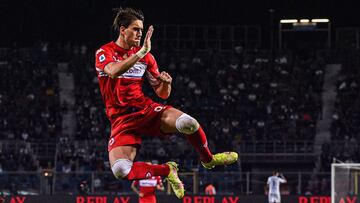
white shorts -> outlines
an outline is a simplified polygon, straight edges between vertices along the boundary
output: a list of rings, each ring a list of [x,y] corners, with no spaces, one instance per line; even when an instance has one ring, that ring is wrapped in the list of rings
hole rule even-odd
[[[281,201],[281,199],[280,194],[269,194],[268,197],[269,203],[274,203],[275,202],[280,203]]]

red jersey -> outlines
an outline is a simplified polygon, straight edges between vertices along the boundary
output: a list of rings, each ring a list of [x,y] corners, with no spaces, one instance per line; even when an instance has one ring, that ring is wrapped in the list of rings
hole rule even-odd
[[[144,196],[140,198],[139,197],[139,202],[144,202],[149,203],[156,202],[155,192],[156,190],[157,185],[163,186],[162,185],[162,180],[160,176],[152,176],[152,177],[148,179],[136,180],[134,182],[135,186],[139,186],[139,192],[144,194]]]
[[[101,93],[106,109],[106,113],[111,122],[113,118],[115,118],[128,112],[129,108],[134,107],[138,109],[142,109],[154,102],[149,98],[144,96],[142,89],[143,75],[146,75],[151,85],[157,85],[160,83],[156,78],[160,75],[157,64],[152,54],[149,53],[123,74],[113,79],[104,72],[104,67],[111,62],[119,62],[136,53],[141,47],[133,47],[132,49],[126,50],[120,47],[115,42],[111,42],[104,45],[96,51],[96,69]]]

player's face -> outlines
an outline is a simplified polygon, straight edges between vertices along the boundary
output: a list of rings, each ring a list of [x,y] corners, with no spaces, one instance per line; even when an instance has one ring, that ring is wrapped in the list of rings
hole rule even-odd
[[[140,46],[141,36],[142,38],[143,26],[143,22],[140,20],[135,20],[126,28],[122,30],[122,32],[125,41],[129,47],[138,46]]]

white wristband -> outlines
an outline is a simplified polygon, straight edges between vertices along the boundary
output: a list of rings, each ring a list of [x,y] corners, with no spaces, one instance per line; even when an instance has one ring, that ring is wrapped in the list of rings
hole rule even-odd
[[[150,50],[151,49],[143,46],[136,54],[139,58],[143,58]]]

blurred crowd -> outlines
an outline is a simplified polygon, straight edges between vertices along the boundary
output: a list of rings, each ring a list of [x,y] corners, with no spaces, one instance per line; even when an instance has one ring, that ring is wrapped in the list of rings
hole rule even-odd
[[[358,144],[360,140],[360,100],[359,87],[358,87],[360,80],[359,66],[345,66],[342,67],[337,80],[336,88],[337,95],[335,103],[335,108],[332,117],[332,121],[330,130],[331,134],[331,140],[338,144],[333,144],[330,142],[323,144],[321,158],[323,171],[330,171],[330,165],[334,162],[334,158],[339,161],[350,163],[358,163],[360,160],[359,154],[360,150]]]
[[[211,151],[239,150],[240,143],[246,141],[256,142],[271,141],[285,142],[291,140],[314,140],[317,122],[321,118],[322,106],[321,95],[324,77],[325,60],[314,52],[296,54],[290,51],[274,52],[258,49],[245,49],[241,46],[236,46],[231,50],[219,50],[211,48],[204,50],[189,49],[175,50],[168,46],[153,48],[160,69],[169,72],[173,79],[173,90],[171,96],[166,102],[156,97],[149,84],[145,82],[144,93],[158,102],[172,105],[195,117],[207,133]],[[79,44],[52,44],[44,42],[37,42],[30,48],[13,47],[0,49],[1,86],[0,93],[0,136],[2,140],[23,142],[25,146],[31,142],[41,142],[58,143],[57,156],[42,166],[32,153],[31,147],[26,147],[21,151],[1,150],[0,171],[15,171],[24,170],[35,171],[41,168],[52,167],[57,171],[67,173],[78,171],[109,171],[106,145],[110,132],[110,126],[104,112],[104,108],[98,85],[94,64],[95,46]],[[166,140],[151,139],[145,138],[138,160],[152,159],[159,164],[170,159],[179,161],[184,166],[183,170],[188,171],[199,167],[198,156],[182,137],[174,135]],[[75,106],[60,102],[57,63],[68,63],[68,72],[74,75]],[[76,132],[72,135],[62,133],[62,116],[69,111],[75,111]],[[354,138],[353,130],[334,123],[333,137],[347,133],[350,140]],[[344,106],[349,107],[345,100],[339,99],[337,106],[340,118],[347,113],[356,115],[355,111],[340,108]],[[56,187],[72,190],[72,183],[68,179]],[[356,82],[346,81],[346,88],[342,88],[356,91]],[[226,171],[237,171],[239,166],[226,167]],[[351,97],[354,93],[343,94]],[[345,85],[339,82],[339,88]],[[82,178],[72,180],[79,182]]]
[[[0,133],[1,139],[12,140],[35,141],[48,141],[55,140],[61,131],[61,115],[58,93],[58,80],[56,67],[56,63],[47,57],[46,52],[39,47],[27,48],[20,48],[15,46],[7,49],[0,49],[0,67],[1,71],[0,78],[0,86],[2,87],[0,91],[0,117],[2,118],[0,124]]]

